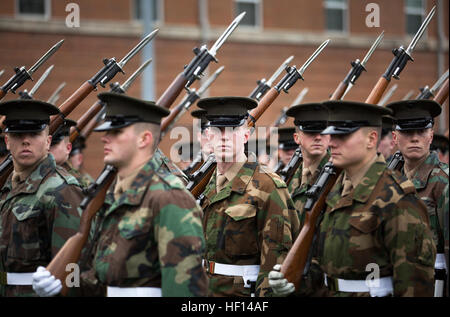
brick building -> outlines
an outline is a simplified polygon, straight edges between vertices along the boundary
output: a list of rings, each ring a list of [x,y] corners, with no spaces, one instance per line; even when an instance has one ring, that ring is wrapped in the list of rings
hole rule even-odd
[[[45,52],[60,39],[65,39],[64,46],[33,75],[35,81],[49,65],[56,65],[45,83],[34,96],[45,101],[62,82],[66,84],[56,105],[58,106],[103,66],[102,59],[114,57],[118,60],[137,44],[149,25],[160,30],[153,42],[150,50],[131,60],[124,68],[126,75],[118,74],[113,81],[123,82],[151,53],[153,60],[144,78],[139,78],[127,93],[132,96],[157,99],[193,57],[192,49],[206,42],[209,48],[240,11],[248,11],[245,19],[217,53],[219,64],[213,63],[207,68],[210,75],[223,64],[225,70],[207,92],[209,96],[229,95],[248,96],[255,87],[257,80],[269,77],[287,57],[294,55],[293,65],[300,67],[321,42],[329,38],[331,42],[305,72],[303,82],[298,82],[288,94],[282,93],[257,123],[266,127],[274,121],[284,106],[289,106],[304,86],[310,89],[302,102],[321,101],[327,99],[350,69],[350,61],[362,59],[377,36],[384,30],[384,40],[368,62],[366,69],[345,99],[364,101],[393,58],[391,50],[402,45],[406,47],[422,21],[433,5],[437,5],[437,11],[424,35],[413,53],[414,61],[409,63],[402,73],[399,81],[393,80],[390,87],[397,83],[397,88],[389,101],[400,100],[412,90],[416,96],[420,87],[433,84],[442,73],[448,69],[448,20],[449,0],[318,0],[151,0],[150,4],[137,0],[77,0],[73,1],[53,0],[2,0],[0,11],[0,70],[5,70],[0,79],[2,85],[13,73],[13,67],[30,66]],[[88,140],[85,152],[86,168],[95,178],[103,165],[103,154],[100,136],[94,133]],[[97,100],[94,91],[68,118],[77,119]],[[436,125],[436,132],[442,133],[448,130],[448,100],[443,107],[445,112]],[[162,140],[161,148],[167,154],[174,141],[167,136]],[[185,115],[178,124],[189,127],[192,123],[190,115]],[[142,11],[149,7],[152,14],[152,22],[143,22],[142,18],[149,15]],[[78,9],[79,15],[79,26],[72,27],[77,20],[71,19]],[[29,81],[18,90],[30,89],[34,83]],[[15,99],[16,95],[9,93],[3,100]],[[110,90],[99,86],[98,92]],[[184,97],[182,92],[175,104]],[[285,125],[293,124],[290,119]]]

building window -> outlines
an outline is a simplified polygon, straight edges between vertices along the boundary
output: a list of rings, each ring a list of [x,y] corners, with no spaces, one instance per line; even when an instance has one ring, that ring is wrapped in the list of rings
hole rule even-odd
[[[262,8],[260,0],[235,0],[235,16],[236,16],[245,11],[246,14],[240,23],[240,26],[256,27],[260,27],[262,24]]]
[[[406,32],[410,35],[414,35],[420,27],[423,21],[425,15],[424,4],[424,0],[405,0],[406,27]]]
[[[152,21],[154,22],[158,22],[162,21],[163,4],[163,0],[150,0],[150,4],[152,9]],[[147,0],[133,0],[133,19],[137,20],[141,20],[143,15],[142,11],[142,7],[143,7],[142,1],[149,1]]]
[[[325,0],[324,4],[325,8],[325,12],[326,30],[336,32],[346,32],[348,28],[347,24],[348,5],[347,0]]]
[[[16,0],[16,14],[23,17],[38,18],[42,18],[47,19],[50,17],[50,13],[51,5],[50,0]]]

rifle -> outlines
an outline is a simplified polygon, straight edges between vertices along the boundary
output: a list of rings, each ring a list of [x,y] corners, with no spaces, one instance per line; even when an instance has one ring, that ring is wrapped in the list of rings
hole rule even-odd
[[[301,147],[297,148],[289,162],[279,173],[284,182],[288,185],[292,179],[293,176],[295,172],[299,167],[302,162],[303,159],[301,151]]]
[[[0,77],[3,75],[4,71],[4,69],[0,70]]]
[[[279,95],[282,90],[287,93],[290,88],[300,79],[303,79],[303,73],[311,63],[320,53],[326,46],[330,40],[328,39],[320,45],[302,66],[298,71],[295,65],[291,67],[289,65],[285,70],[287,73],[276,86],[270,89],[259,102],[256,108],[251,111],[247,120],[247,124],[249,128],[253,128],[256,122],[260,117]],[[213,155],[214,160],[207,159],[203,165],[192,175],[190,175],[190,181],[186,187],[194,197],[199,198],[199,197],[205,189],[211,177],[216,165],[216,161]]]
[[[427,85],[425,87],[421,88],[420,87],[420,92],[416,99],[419,100],[425,99],[429,99],[434,96],[437,90],[445,81],[448,78],[449,74],[449,70],[447,70],[436,82],[430,89]]]
[[[276,79],[287,66],[293,60],[294,56],[290,56],[283,62],[270,78],[267,82],[265,78],[257,81],[257,87],[253,90],[249,96],[249,98],[256,99],[254,100],[260,101],[260,100],[271,87],[273,83]]]
[[[315,239],[317,229],[320,224],[318,220],[321,216],[325,209],[325,204],[327,195],[333,187],[341,171],[340,169],[334,167],[331,162],[327,162],[322,170],[316,182],[306,193],[308,198],[304,207],[305,213],[305,222],[298,236],[282,264],[281,271],[289,282],[293,283],[296,289],[299,289],[303,276],[307,273],[309,266],[309,260],[311,259],[313,250],[312,246]]]
[[[435,12],[436,6],[434,6],[416,33],[406,50],[401,46],[397,49],[393,49],[394,58],[393,59],[385,72],[379,79],[375,86],[372,90],[365,102],[371,104],[377,104],[380,100],[383,94],[390,82],[392,77],[398,80],[401,72],[404,68],[409,60],[413,61],[411,54],[428,25]]]
[[[104,103],[98,100],[88,109],[88,111],[81,116],[77,121],[77,125],[71,128],[70,135],[70,142],[73,142],[79,135],[81,130],[83,130],[104,107]],[[110,83],[110,92],[118,93],[123,94],[128,90],[131,85],[136,79],[152,61],[152,59],[149,59],[136,70],[121,86],[119,82]],[[92,130],[96,126],[92,125]],[[93,120],[96,122],[98,120]]]
[[[37,82],[32,88],[29,93],[26,89],[23,91],[19,92],[20,98],[18,99],[25,99],[29,100],[34,98],[33,97],[36,91],[37,91],[48,76],[54,67],[54,64],[47,68],[47,69]]]
[[[15,93],[16,90],[24,84],[26,80],[31,79],[32,81],[32,76],[35,71],[59,49],[62,44],[63,44],[64,40],[61,40],[57,43],[40,58],[27,72],[25,65],[19,68],[15,66],[14,70],[16,74],[11,77],[0,89],[0,100],[5,96],[8,91]]]
[[[203,155],[201,149],[196,155],[193,160],[186,169],[183,170],[183,174],[184,173],[187,175],[189,175],[194,172],[198,170],[198,168],[202,165],[203,161]]]
[[[81,223],[79,231],[65,243],[47,267],[47,268],[55,278],[61,280],[63,288],[60,294],[67,295],[67,286],[64,282],[68,272],[65,271],[66,265],[70,263],[77,263],[80,257],[83,248],[88,238],[92,219],[104,202],[108,188],[112,183],[117,173],[117,169],[113,166],[107,165],[97,179],[93,186],[90,186],[87,191],[87,195],[80,205],[82,212]],[[205,55],[197,51],[196,66],[195,70],[188,72],[192,77],[185,77],[183,72],[177,78],[182,77],[186,82],[187,88],[198,76],[200,71],[203,71],[202,66],[206,67],[209,62],[215,55],[217,50],[222,44],[236,26],[238,22],[230,26],[224,34],[213,47],[212,52],[208,51],[206,48],[202,51],[208,53]],[[174,89],[180,85],[180,79],[176,79],[166,91],[160,99],[159,105],[168,108],[178,95],[181,89]],[[243,18],[242,13],[235,21]],[[200,56],[204,56],[201,60],[197,60]],[[189,67],[193,67],[192,62]],[[209,59],[207,63],[204,62]]]
[[[65,87],[66,83],[64,82],[62,82],[52,94],[47,101],[47,102],[52,104],[56,104],[56,103],[59,98],[59,94],[64,87]]]
[[[182,101],[170,112],[169,116],[164,118],[161,124],[161,138],[165,135],[168,130],[170,130],[174,123],[179,120],[184,113],[199,99],[220,74],[223,70],[224,66],[219,67],[214,74],[208,78],[196,92],[196,89],[186,88],[188,92]]]
[[[51,118],[49,126],[50,134],[53,134],[64,121],[64,117],[68,116],[78,104],[88,96],[96,87],[98,83],[103,87],[119,72],[123,72],[122,67],[139,51],[152,39],[154,38],[158,30],[155,30],[147,36],[135,47],[118,63],[116,62],[115,58],[108,59],[104,59],[103,62],[106,65],[93,77],[87,81],[70,96],[59,108],[62,113]],[[8,165],[1,165],[5,169],[0,169],[0,188],[3,186],[13,168],[11,156],[8,156],[4,163],[8,160],[8,162],[11,166],[10,168],[6,168]]]
[[[381,99],[378,103],[379,106],[384,106],[389,99],[390,99],[397,88],[399,86],[396,84],[394,84],[386,93]]]
[[[449,80],[448,77],[433,99],[435,101],[442,105],[443,105],[447,98],[448,98],[449,92]]]
[[[65,281],[68,272],[66,272],[66,265],[70,263],[77,263],[80,257],[83,248],[88,238],[92,220],[97,212],[103,204],[108,189],[114,180],[117,171],[115,167],[107,165],[94,183],[90,185],[87,191],[87,194],[80,204],[80,207],[83,212],[81,216],[80,225],[78,232],[67,240],[46,268],[56,279],[60,279],[62,283],[62,287],[61,294],[65,296],[68,291],[67,285]],[[93,199],[98,197],[102,197],[102,199]]]
[[[384,36],[384,30],[377,38],[361,62],[358,58],[350,63],[352,67],[342,82],[340,82],[338,86],[331,96],[329,100],[341,100],[355,84],[356,80],[358,79],[362,72],[362,71],[366,71],[365,65],[370,57],[381,42]]]
[[[183,88],[189,88],[194,81],[202,76],[203,72],[212,60],[213,61],[218,62],[215,56],[218,50],[236,28],[245,15],[244,11],[232,21],[232,22],[211,48],[209,51],[205,44],[200,48],[195,47],[193,51],[196,56],[191,61],[185,68],[183,72],[178,75],[157,101],[156,104],[162,107],[169,109],[170,107],[181,92]]]

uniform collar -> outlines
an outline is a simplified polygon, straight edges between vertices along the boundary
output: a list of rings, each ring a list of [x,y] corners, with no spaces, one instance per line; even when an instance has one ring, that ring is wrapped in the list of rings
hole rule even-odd
[[[416,189],[421,189],[426,187],[428,182],[429,177],[431,173],[435,166],[439,165],[439,159],[437,154],[435,151],[431,151],[429,154],[418,166],[408,173],[407,177],[412,181]],[[405,169],[403,169],[404,174],[406,175]]]

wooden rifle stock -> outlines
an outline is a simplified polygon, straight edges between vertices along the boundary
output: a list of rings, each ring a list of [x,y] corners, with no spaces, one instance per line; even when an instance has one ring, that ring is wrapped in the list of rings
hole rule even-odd
[[[251,111],[249,120],[247,121],[248,125],[249,129],[250,128],[254,127],[255,123],[267,109],[274,101],[279,95],[281,93],[274,87],[272,87],[263,97],[256,108]]]
[[[170,114],[162,120],[161,125],[161,132],[165,132],[170,125],[175,119],[182,110],[183,109],[183,105],[180,105],[170,111]]]
[[[92,121],[90,120],[95,120],[96,115],[100,112],[103,107],[102,101],[98,100],[89,108],[87,112],[86,112],[77,120],[77,124],[76,127],[72,127],[70,131],[70,142],[72,142],[79,136],[80,132],[81,131]]]
[[[173,81],[156,103],[156,105],[169,109],[173,103],[179,95],[184,88],[188,81],[188,80],[184,75],[183,73],[180,73]]]
[[[281,266],[281,271],[289,282],[292,282],[297,290],[299,289],[310,252],[317,228],[317,222],[321,214],[326,209],[326,198],[328,194],[333,187],[340,173],[340,170],[333,168],[331,163],[327,163],[327,165],[332,167],[332,171],[329,175],[322,174],[319,177],[315,185],[324,180],[324,183],[317,195],[317,199],[311,210],[305,210],[305,222],[299,234]]]
[[[436,96],[432,99],[442,105],[446,100],[448,98],[449,92],[449,79],[447,78],[446,80],[439,90],[436,94]]]
[[[0,101],[6,94],[6,92],[2,89],[0,89]]]
[[[348,86],[349,85],[344,82],[345,81],[341,81],[336,89],[333,93],[331,97],[330,96],[330,100],[340,100],[344,94]]]
[[[365,101],[365,103],[374,104],[378,104],[379,100],[380,101],[383,94],[387,88],[390,82],[386,78],[382,76],[383,77],[380,77],[378,81]]]
[[[69,273],[66,269],[68,264],[78,262],[82,251],[88,239],[92,220],[99,209],[100,209],[104,202],[106,195],[108,189],[114,180],[116,175],[116,169],[111,166],[106,166],[92,188],[88,189],[89,193],[82,202],[80,207],[83,211],[81,217],[80,226],[77,233],[68,239],[49,264],[47,268],[55,278],[61,280],[62,284],[61,295],[67,295],[68,289],[66,282],[66,278]]]

